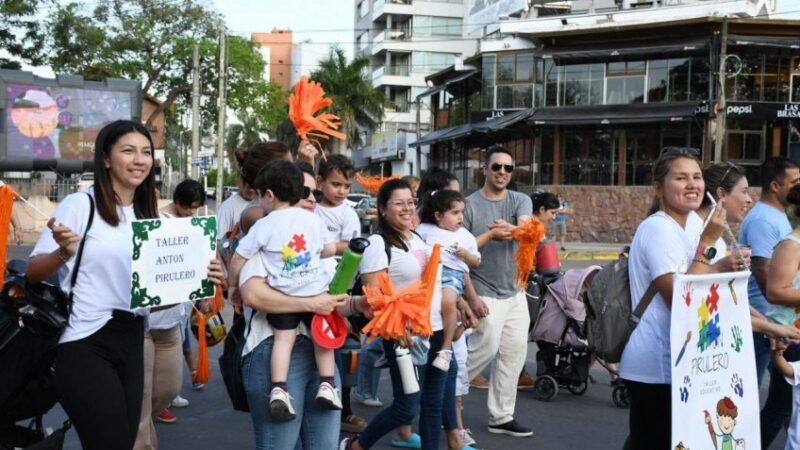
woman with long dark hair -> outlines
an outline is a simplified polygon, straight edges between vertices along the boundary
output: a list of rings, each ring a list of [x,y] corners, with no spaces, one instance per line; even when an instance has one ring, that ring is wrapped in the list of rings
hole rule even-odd
[[[55,365],[55,377],[61,404],[74,424],[84,450],[130,450],[136,438],[143,393],[143,350],[146,310],[130,310],[130,274],[133,249],[131,222],[137,219],[158,218],[152,140],[146,128],[136,121],[118,120],[107,125],[98,133],[95,146],[95,183],[88,196],[84,193],[71,194],[60,203],[35,246],[28,267],[27,275],[30,282],[38,282],[57,272],[63,290],[70,291],[70,276],[75,267],[79,245],[84,246],[75,286],[72,290],[73,302],[68,324],[60,338]],[[219,264],[215,260],[209,267],[209,276],[218,284],[222,278]],[[81,242],[89,223],[92,202],[96,206],[86,240]]]

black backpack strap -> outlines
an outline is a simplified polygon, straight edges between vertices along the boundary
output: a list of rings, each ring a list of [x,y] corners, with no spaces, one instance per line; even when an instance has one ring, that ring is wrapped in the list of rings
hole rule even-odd
[[[69,312],[71,315],[71,311],[73,299],[73,289],[76,284],[85,244],[88,233],[92,226],[95,212],[95,204],[92,196],[87,193],[90,205],[89,216],[87,226],[85,230],[76,255],[75,265],[71,274],[69,298]]]
[[[632,314],[631,319],[634,323],[638,323],[647,308],[654,298],[657,292],[655,281],[652,281],[635,309]]]

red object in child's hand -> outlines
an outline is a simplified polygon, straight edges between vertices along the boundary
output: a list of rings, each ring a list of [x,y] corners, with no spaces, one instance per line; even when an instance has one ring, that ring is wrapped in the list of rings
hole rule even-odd
[[[311,323],[311,334],[315,343],[320,346],[327,349],[339,349],[344,343],[348,333],[347,325],[344,319],[334,310],[330,315],[323,315],[315,314]]]

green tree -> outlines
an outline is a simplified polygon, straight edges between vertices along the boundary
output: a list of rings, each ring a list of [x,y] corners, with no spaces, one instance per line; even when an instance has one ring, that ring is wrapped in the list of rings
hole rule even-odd
[[[380,123],[383,117],[383,109],[384,97],[382,91],[373,87],[371,81],[365,74],[370,65],[370,59],[365,56],[355,58],[351,63],[347,62],[344,52],[341,48],[333,47],[327,58],[320,61],[318,69],[311,73],[311,79],[320,82],[326,93],[333,101],[330,112],[340,117],[342,125],[342,130],[346,135],[347,142],[351,148],[358,147],[363,143],[359,134],[359,128],[375,129]]]
[[[33,65],[40,65],[43,61],[43,55],[42,51],[45,38],[41,21],[35,15],[41,8],[52,4],[52,0],[5,0],[0,3],[0,48],[4,49],[9,57],[0,56],[0,68],[17,69],[21,67],[21,62],[27,62]]]

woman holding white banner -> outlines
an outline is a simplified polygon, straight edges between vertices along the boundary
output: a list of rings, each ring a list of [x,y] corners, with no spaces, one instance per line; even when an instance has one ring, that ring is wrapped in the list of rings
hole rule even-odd
[[[626,345],[620,364],[620,376],[627,386],[631,400],[629,420],[630,434],[625,446],[625,450],[665,450],[670,448],[671,418],[670,310],[672,296],[673,274],[683,272],[693,274],[709,273],[715,271],[710,262],[715,255],[708,251],[722,235],[726,227],[724,207],[714,209],[706,226],[701,232],[696,225],[702,223],[695,212],[701,205],[705,188],[697,149],[668,147],[654,164],[653,175],[655,194],[654,213],[642,222],[637,229],[630,249],[629,271],[632,305],[634,309],[643,298],[650,285],[654,285],[656,293]],[[696,247],[695,238],[700,234],[700,245]]]
[[[133,250],[131,222],[136,219],[158,218],[153,161],[153,144],[148,130],[137,121],[119,120],[104,126],[97,135],[94,158],[95,184],[89,193],[76,193],[68,196],[59,204],[32,253],[27,272],[29,282],[35,283],[57,273],[63,290],[71,292],[73,301],[68,324],[60,338],[57,351],[55,377],[61,404],[74,424],[84,450],[130,450],[136,438],[142,402],[143,384],[143,351],[146,311],[131,311],[131,267]],[[209,277],[219,284],[223,277],[220,264],[215,261],[209,267]],[[71,275],[76,269],[77,277],[72,288]]]

